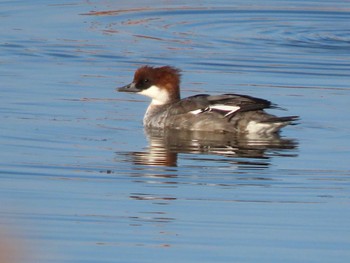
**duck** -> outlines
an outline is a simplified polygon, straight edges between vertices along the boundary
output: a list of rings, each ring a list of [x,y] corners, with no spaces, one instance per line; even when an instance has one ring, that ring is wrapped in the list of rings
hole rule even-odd
[[[181,72],[178,68],[170,66],[153,67],[153,66],[146,65],[138,68],[134,74],[133,81],[129,84],[116,89],[120,92],[137,93],[151,98],[151,102],[147,109],[143,119],[143,123],[146,128],[157,129],[165,129],[224,133],[247,134],[261,135],[266,136],[276,134],[284,127],[295,123],[300,118],[297,116],[292,116],[278,117],[266,112],[266,109],[277,108],[276,105],[267,100],[247,95],[243,95],[231,93],[218,95],[200,94],[181,99],[180,94],[180,88]]]

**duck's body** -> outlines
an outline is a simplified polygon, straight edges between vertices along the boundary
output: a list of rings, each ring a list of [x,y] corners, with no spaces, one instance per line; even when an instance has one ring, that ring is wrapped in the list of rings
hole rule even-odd
[[[277,133],[280,129],[296,120],[297,116],[279,117],[266,113],[264,109],[270,108],[274,107],[270,101],[249,96],[233,94],[213,95],[203,94],[181,99],[179,90],[180,78],[179,70],[168,66],[156,68],[145,66],[138,69],[135,73],[133,83],[118,89],[119,91],[139,93],[151,97],[152,101],[147,110],[143,121],[144,125],[150,128],[190,130],[197,131],[228,132],[235,133],[248,134],[267,135]]]

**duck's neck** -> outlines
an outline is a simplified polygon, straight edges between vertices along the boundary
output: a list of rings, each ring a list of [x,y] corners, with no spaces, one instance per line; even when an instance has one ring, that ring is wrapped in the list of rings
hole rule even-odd
[[[151,103],[148,107],[143,119],[143,122],[144,126],[149,127],[159,128],[163,128],[165,120],[167,116],[167,108],[168,110],[170,104],[155,104]]]

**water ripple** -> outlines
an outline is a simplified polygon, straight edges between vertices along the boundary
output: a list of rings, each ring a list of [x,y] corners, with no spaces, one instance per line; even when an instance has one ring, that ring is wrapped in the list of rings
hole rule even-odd
[[[241,6],[224,6],[216,5],[215,7],[187,6],[162,8],[150,7],[120,10],[95,11],[85,14],[92,19],[91,29],[110,36],[116,40],[123,48],[124,59],[118,60],[135,64],[186,64],[186,68],[192,70],[208,70],[239,74],[252,74],[263,72],[267,75],[283,74],[287,78],[294,78],[303,75],[311,78],[336,76],[342,78],[348,77],[349,62],[343,58],[350,51],[350,42],[348,26],[350,22],[350,8],[323,6]],[[341,86],[341,82],[337,83],[333,82],[334,85]]]
[[[143,8],[124,10],[94,11],[84,15],[104,16],[108,20],[113,20],[113,22],[105,24],[104,32],[112,33],[129,32],[135,36],[189,45],[204,46],[214,46],[218,43],[233,45],[245,45],[249,43],[259,48],[263,42],[277,40],[283,45],[299,45],[303,47],[316,48],[342,47],[349,48],[350,43],[347,26],[350,10],[343,8],[312,8],[307,9],[289,8],[282,9],[274,7],[256,8],[234,8],[230,7],[214,8],[192,7],[181,7],[177,8]],[[336,20],[330,20],[329,16],[336,16]],[[138,33],[135,31],[143,31]]]

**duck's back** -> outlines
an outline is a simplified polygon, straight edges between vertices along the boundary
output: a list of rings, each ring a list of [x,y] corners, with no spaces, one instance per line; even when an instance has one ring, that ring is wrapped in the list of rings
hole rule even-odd
[[[264,109],[275,107],[270,101],[253,97],[234,94],[228,94],[213,96],[202,94],[183,99],[171,105],[150,106],[145,116],[144,123],[148,127],[203,131],[245,133],[266,134],[275,133],[298,118],[295,116],[279,117],[266,113]]]

